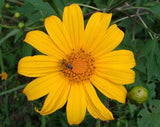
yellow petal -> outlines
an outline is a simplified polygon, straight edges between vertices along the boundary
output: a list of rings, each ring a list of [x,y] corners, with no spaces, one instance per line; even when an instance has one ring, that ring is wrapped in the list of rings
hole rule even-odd
[[[128,50],[116,50],[118,51],[113,51],[106,54],[97,58],[95,62],[96,69],[97,68],[105,69],[109,68],[118,69],[118,70],[122,69],[133,68],[135,65],[135,61],[133,52],[132,52]]]
[[[96,68],[96,74],[101,77],[105,79],[115,83],[117,84],[121,84],[125,85],[134,83],[135,79],[135,72],[133,70],[129,69],[124,69],[126,68],[121,69],[117,68],[113,68],[109,67],[111,68]]]
[[[45,76],[54,72],[60,70],[59,65],[59,61],[57,60],[53,57],[46,56],[42,55],[37,55],[33,56],[28,56],[21,59],[18,64],[18,73],[22,75],[24,75],[30,77],[38,77]]]
[[[117,26],[118,25],[113,24],[115,25],[110,26],[109,28],[106,32],[104,36],[101,40],[102,40],[100,44],[100,42],[96,42],[99,44],[97,44],[93,47],[92,48],[92,54],[97,58],[101,55],[103,55],[111,51],[117,47],[123,39],[124,35],[123,31],[120,30]]]
[[[77,4],[73,4],[64,8],[63,19],[63,23],[66,29],[67,29],[68,35],[71,39],[71,40],[70,44],[71,43],[75,46],[72,48],[77,49],[81,49],[79,48],[83,47],[84,41],[84,23],[83,16],[82,12],[80,8]]]
[[[98,76],[94,75],[93,77],[92,75],[91,81],[95,87],[107,97],[118,101],[121,103],[125,103],[127,92],[124,86],[123,85],[115,84],[102,78]]]
[[[48,35],[41,31],[35,30],[37,31],[34,31],[28,32],[24,40],[26,42],[34,47],[41,52],[45,54],[53,56],[59,58],[59,57],[63,57],[63,55],[61,51],[57,49],[57,48],[54,43]]]
[[[67,119],[70,125],[77,124],[79,124],[84,119],[86,111],[86,102],[84,92],[83,86],[82,84],[74,83],[75,84],[71,84],[71,87],[68,99],[67,108]]]
[[[104,121],[108,120],[112,120],[114,119],[112,114],[102,103],[98,97],[95,90],[89,81],[85,81],[83,86],[84,86],[86,101],[87,105],[87,109],[91,115],[95,118],[99,118],[99,119]]]
[[[89,48],[92,49],[92,47],[97,47],[102,40],[101,40],[104,36],[105,32],[107,29],[110,23],[112,15],[110,12],[110,14],[98,12],[96,13],[94,13],[90,18],[85,29],[85,39],[86,47],[84,48],[89,49]]]
[[[45,26],[47,31],[49,35],[55,43],[58,48],[66,54],[69,54],[71,49],[73,48],[71,44],[70,39],[68,36],[68,34],[66,30],[63,26],[63,24],[59,18],[55,16],[51,16],[45,19]]]
[[[51,88],[49,94],[47,97],[41,110],[40,111],[36,110],[38,112],[42,115],[46,115],[50,114],[63,107],[67,100],[69,91],[70,90],[70,86],[69,81],[65,79],[60,79],[62,80],[57,80],[56,82],[52,82],[53,88],[52,86],[52,90]]]
[[[59,73],[61,72],[55,72],[55,73],[44,76],[46,77],[41,77],[36,79],[31,82],[24,88],[23,92],[27,97],[28,100],[34,100],[39,98],[49,93],[57,83],[58,81],[63,79],[63,76]]]

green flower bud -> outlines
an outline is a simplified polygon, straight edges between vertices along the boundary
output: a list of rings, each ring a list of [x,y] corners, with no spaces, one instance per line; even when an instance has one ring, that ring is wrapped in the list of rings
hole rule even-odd
[[[148,98],[148,90],[142,86],[136,86],[134,87],[130,90],[128,94],[128,98],[131,102],[135,103],[140,104],[144,103]]]
[[[10,4],[8,3],[6,3],[5,6],[5,8],[9,9],[10,8]]]
[[[18,12],[15,12],[14,15],[17,19],[18,18],[22,15]]]
[[[18,27],[19,29],[23,29],[25,26],[26,25],[22,22],[19,22]]]

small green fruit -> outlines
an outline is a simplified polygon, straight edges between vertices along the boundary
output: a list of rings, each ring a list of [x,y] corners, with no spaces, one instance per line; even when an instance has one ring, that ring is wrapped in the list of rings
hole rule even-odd
[[[5,8],[9,9],[10,8],[10,4],[8,3],[6,3],[5,6]]]
[[[148,98],[148,90],[142,86],[136,86],[130,90],[128,94],[128,98],[131,102],[135,103],[140,104],[144,103]]]
[[[23,29],[25,26],[26,25],[22,22],[19,22],[18,27],[19,29]]]
[[[44,22],[44,18],[40,18],[40,20],[39,18],[40,22]]]
[[[22,15],[18,12],[15,12],[14,15],[17,19],[18,18]]]

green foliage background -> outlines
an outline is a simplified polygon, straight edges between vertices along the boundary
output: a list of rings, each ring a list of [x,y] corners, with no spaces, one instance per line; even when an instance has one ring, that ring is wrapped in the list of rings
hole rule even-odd
[[[107,12],[113,13],[111,24],[117,24],[125,33],[125,37],[122,43],[118,47],[117,49],[128,49],[134,51],[136,62],[136,66],[134,69],[136,73],[136,79],[135,83],[127,86],[126,87],[128,91],[133,87],[137,85],[141,85],[148,89],[149,95],[148,99],[145,103],[138,105],[130,103],[128,98],[125,105],[112,100],[108,101],[110,109],[113,113],[115,117],[114,121],[103,122],[99,120],[94,119],[87,113],[84,121],[76,127],[160,127],[160,92],[160,37],[160,4],[159,0],[86,0],[54,0],[61,14],[63,13],[63,9],[64,7],[73,3],[78,3],[81,7],[84,15],[85,23],[86,23],[91,14],[97,11]],[[1,60],[0,71],[4,71],[8,73],[8,79],[5,81],[0,81],[0,127],[68,127],[65,110],[65,105],[63,108],[48,116],[41,116],[33,110],[35,106],[41,107],[43,99],[40,99],[32,102],[28,102],[24,94],[22,94],[22,90],[32,79],[17,74],[17,64],[21,57],[39,54],[39,52],[29,45],[23,42],[26,32],[33,30],[40,30],[45,31],[43,23],[45,18],[51,15],[58,15],[48,3],[41,0],[0,0],[0,56]],[[106,104],[107,98],[98,93],[104,104]],[[15,12],[19,12],[21,15],[18,19],[14,15]],[[18,25],[20,22],[25,25],[23,28]],[[9,8],[5,7],[7,3],[11,6]]]

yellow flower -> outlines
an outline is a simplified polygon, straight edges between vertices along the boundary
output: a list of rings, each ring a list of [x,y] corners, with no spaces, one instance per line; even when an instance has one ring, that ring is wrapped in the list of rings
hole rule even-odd
[[[46,95],[47,97],[41,110],[35,110],[42,115],[48,115],[63,107],[67,103],[66,109],[67,119],[70,125],[77,124],[83,121],[87,110],[95,118],[105,121],[114,119],[112,114],[102,103],[98,97],[96,92],[94,86],[108,98],[116,100],[121,103],[125,103],[126,96],[127,92],[123,84],[130,84],[134,82],[135,78],[135,73],[132,69],[135,65],[134,55],[131,51],[123,50],[113,51],[120,43],[123,40],[124,34],[115,24],[109,27],[112,14],[98,12],[93,14],[89,20],[84,31],[84,23],[82,11],[77,4],[73,4],[64,8],[63,21],[55,16],[51,16],[45,19],[45,27],[48,33],[48,35],[38,30],[29,32],[26,36],[24,41],[31,45],[41,52],[46,55],[38,55],[25,57],[20,60],[18,66],[18,73],[30,77],[38,77],[28,84],[22,92],[27,96],[28,100],[34,100]]]
[[[6,80],[8,76],[9,75],[5,72],[2,72],[0,75],[1,76],[1,80]]]

